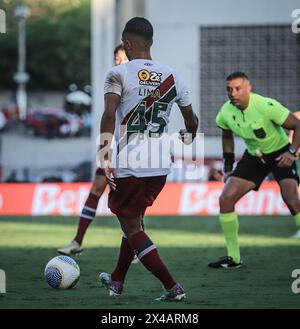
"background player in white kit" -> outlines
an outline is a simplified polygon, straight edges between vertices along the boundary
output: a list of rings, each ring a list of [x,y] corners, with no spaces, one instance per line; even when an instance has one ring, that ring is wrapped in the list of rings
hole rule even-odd
[[[141,222],[147,207],[151,205],[164,186],[170,166],[170,152],[160,152],[159,143],[166,137],[170,113],[174,102],[178,104],[184,119],[187,132],[194,137],[198,126],[198,120],[192,109],[190,96],[186,86],[174,70],[151,59],[150,48],[152,44],[153,30],[151,23],[144,18],[136,17],[128,21],[122,34],[123,43],[129,62],[123,65],[114,67],[107,74],[104,90],[105,96],[105,107],[101,122],[101,150],[99,154],[101,162],[111,188],[109,196],[109,206],[111,210],[118,218],[124,233],[122,240],[118,262],[112,274],[100,273],[100,280],[108,288],[110,296],[117,296],[122,293],[125,277],[135,253],[144,266],[161,281],[166,291],[158,300],[183,300],[186,296],[183,288],[172,276],[158,254],[156,247],[149,237],[141,227]],[[154,167],[148,164],[153,157],[161,157],[160,165]],[[115,142],[113,147],[114,153],[111,161],[108,149],[114,136]],[[150,155],[148,147],[151,142],[158,146]],[[138,164],[131,159],[138,159]]]

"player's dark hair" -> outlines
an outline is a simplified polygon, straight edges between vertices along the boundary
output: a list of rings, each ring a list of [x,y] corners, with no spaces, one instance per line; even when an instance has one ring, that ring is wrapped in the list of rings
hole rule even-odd
[[[127,22],[124,29],[122,33],[122,37],[128,36],[129,35],[139,37],[145,40],[146,41],[146,45],[150,46],[152,45],[153,33],[153,28],[150,22],[146,19],[142,17],[134,17]]]
[[[226,81],[231,81],[235,79],[241,78],[242,79],[250,81],[249,80],[249,79],[247,75],[243,72],[237,71],[238,72],[234,72],[229,75],[226,79]]]
[[[115,55],[120,51],[125,51],[125,50],[122,44],[119,44],[119,45],[115,47],[114,51],[114,55]]]

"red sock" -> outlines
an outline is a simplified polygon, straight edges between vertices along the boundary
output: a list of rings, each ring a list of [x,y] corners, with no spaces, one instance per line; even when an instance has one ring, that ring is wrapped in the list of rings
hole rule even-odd
[[[114,270],[111,275],[112,280],[115,281],[119,281],[124,282],[125,278],[126,275],[130,265],[134,257],[134,253],[131,247],[130,246],[127,238],[123,237],[121,243],[119,255],[118,262],[115,269]]]
[[[156,249],[156,247],[153,243],[149,238],[145,232],[141,231],[132,236],[129,240],[130,245],[137,255],[140,260],[147,269],[161,281],[166,289],[171,289],[176,283],[176,282],[169,272],[167,268],[161,259]]]
[[[82,212],[79,220],[77,232],[76,237],[73,239],[76,241],[81,245],[86,231],[88,227],[92,222],[96,214],[96,212],[99,200],[100,197],[97,196],[91,193],[90,193],[88,197],[82,210]]]

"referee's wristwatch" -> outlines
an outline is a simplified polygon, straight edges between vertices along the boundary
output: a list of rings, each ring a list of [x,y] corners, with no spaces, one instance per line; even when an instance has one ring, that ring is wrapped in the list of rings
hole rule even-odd
[[[294,147],[290,146],[288,150],[288,152],[294,156],[296,156],[297,151]]]

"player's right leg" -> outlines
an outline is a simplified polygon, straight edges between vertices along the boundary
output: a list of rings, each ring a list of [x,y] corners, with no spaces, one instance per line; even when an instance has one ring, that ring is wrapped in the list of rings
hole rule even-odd
[[[173,277],[160,257],[155,244],[154,244],[150,238],[141,228],[141,223],[139,218],[119,218],[122,229],[125,233],[128,239],[129,244],[134,251],[140,261],[145,267],[148,270],[156,277],[161,281],[166,291],[161,297],[155,300],[168,301],[180,301],[186,298],[186,294],[182,287]]]
[[[239,227],[237,215],[235,211],[235,204],[246,194],[253,189],[258,190],[264,178],[269,171],[269,167],[262,163],[260,159],[245,152],[243,157],[232,174],[226,182],[226,183],[219,199],[220,209],[220,213],[219,217],[223,232],[225,237],[227,249],[227,256],[220,259],[214,262],[209,263],[208,266],[212,268],[225,268],[229,269],[233,268],[237,268],[241,266],[240,250],[238,240],[238,227]]]
[[[221,195],[219,199],[220,207],[220,213],[219,217],[221,226],[225,237],[227,249],[227,256],[220,259],[214,262],[209,263],[208,266],[212,268],[236,268],[241,266],[240,252],[238,240],[238,227],[239,227],[237,214],[234,212],[235,205],[241,197],[247,193],[255,187],[254,183],[237,177],[230,177],[227,181]]]
[[[295,220],[296,225],[297,227],[297,231],[289,238],[296,239],[300,239],[300,202],[298,194],[298,190],[299,180],[298,176],[296,177],[292,177],[282,178],[279,182],[282,197],[284,201],[289,209]],[[292,169],[290,168],[279,168],[285,171],[292,171]]]
[[[96,172],[94,181],[87,199],[82,210],[78,223],[76,236],[74,238],[69,244],[64,247],[58,249],[57,252],[64,255],[73,255],[81,253],[83,250],[82,243],[87,229],[94,219],[95,217],[98,204],[99,200],[105,189],[107,185],[107,181],[102,169],[98,168]]]
[[[273,170],[274,178],[278,183],[280,187],[282,197],[285,203],[289,209],[294,218],[297,230],[290,238],[295,239],[300,239],[300,201],[298,192],[298,188],[300,180],[298,174],[297,165],[295,161],[291,167],[279,167],[276,165]]]

